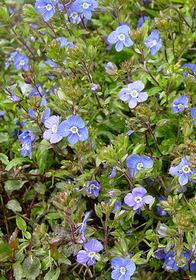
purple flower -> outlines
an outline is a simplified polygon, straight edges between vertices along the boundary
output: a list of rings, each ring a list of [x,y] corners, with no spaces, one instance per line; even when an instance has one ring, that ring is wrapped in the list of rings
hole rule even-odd
[[[190,162],[183,157],[179,165],[170,167],[169,171],[169,175],[170,174],[174,176],[179,176],[178,179],[179,184],[182,186],[186,185],[188,182],[188,180],[193,180],[188,177],[196,173],[194,170],[189,167],[191,164]]]
[[[137,28],[140,28],[142,25],[148,18],[147,16],[142,16],[144,17],[140,17],[138,20],[138,23]]]
[[[194,107],[190,109],[190,113],[194,121],[193,124],[196,125],[196,107]]]
[[[92,16],[92,12],[90,11],[94,11],[98,6],[98,3],[94,0],[76,0],[76,2],[75,0],[71,6],[71,9],[76,12],[78,13],[82,13],[82,16],[87,19],[90,19]]]
[[[98,197],[100,189],[101,188],[99,184],[96,180],[92,180],[94,181],[89,181],[86,187],[87,192],[92,195],[96,197]]]
[[[145,204],[150,204],[153,200],[154,198],[150,195],[146,195],[147,192],[145,188],[141,187],[137,187],[133,189],[132,193],[127,194],[124,199],[125,204],[129,206],[129,207],[133,207],[133,210],[136,210],[140,208]]]
[[[84,245],[84,249],[86,250],[80,250],[77,254],[77,262],[84,265],[84,264],[88,264],[86,265],[91,266],[95,264],[96,263],[96,259],[99,259],[99,254],[96,253],[99,253],[102,249],[103,251],[103,246],[100,242],[95,239],[91,239],[86,243]]]
[[[50,0],[37,0],[34,7],[37,12],[42,14],[43,16],[44,21],[47,21],[53,16],[55,12],[55,8],[53,2]]]
[[[125,25],[121,25],[116,28],[116,30],[111,32],[108,37],[107,40],[109,44],[116,44],[115,47],[116,51],[119,52],[123,50],[124,46],[129,47],[133,45],[133,42],[129,36],[129,32],[130,30],[129,26]]]
[[[151,32],[151,33],[147,38],[144,43],[144,44],[148,49],[149,47],[151,51],[151,55],[154,56],[161,47],[162,45],[162,41],[159,37],[159,32],[156,28],[155,30]]]
[[[20,97],[16,95],[15,94],[13,89],[10,93],[11,94],[10,98],[13,103],[15,103],[21,101],[21,97]]]
[[[137,172],[146,168],[152,168],[153,166],[153,160],[149,157],[145,156],[143,157],[136,154],[135,154],[128,156],[126,160],[127,167],[128,167],[132,178],[135,175],[133,174],[137,174]]]
[[[17,70],[19,70],[23,68],[24,71],[28,71],[29,70],[29,66],[28,65],[29,61],[28,57],[27,57],[24,55],[17,53],[14,57],[14,68]]]
[[[154,254],[157,260],[158,259],[165,259],[165,254],[166,256],[165,249],[166,248],[161,248],[163,249],[158,249],[158,250],[154,252]]]
[[[164,225],[160,225],[157,230],[157,233],[162,236],[164,237],[168,236],[166,232],[168,228]]]
[[[111,167],[111,172],[109,176],[109,178],[113,178],[116,177],[116,165],[115,167]]]
[[[68,136],[68,142],[72,145],[74,145],[78,140],[80,141],[84,141],[88,139],[88,131],[83,120],[78,116],[75,115],[70,117],[65,121],[64,121],[59,125],[58,130],[58,134],[64,137]]]
[[[172,104],[171,105],[173,112],[174,113],[178,113],[184,111],[184,109],[188,108],[188,106],[186,105],[188,101],[188,97],[184,95],[181,96],[174,100]]]
[[[116,65],[114,63],[110,62],[108,62],[105,67],[105,69],[106,73],[112,76],[117,74],[117,70],[118,70]]]
[[[111,278],[114,280],[130,280],[130,278],[134,273],[136,269],[135,263],[130,259],[124,259],[120,257],[116,257],[111,260],[111,265],[114,270],[112,271]]]
[[[157,210],[159,214],[159,215],[163,216],[167,214],[168,213],[163,210],[162,209],[159,205],[157,208]],[[159,197],[157,201],[159,204],[159,202],[164,200],[165,201],[168,199],[165,197]]]
[[[96,84],[92,84],[91,86],[91,90],[94,92],[96,92],[98,90],[98,86]]]
[[[127,88],[122,88],[119,93],[119,98],[124,101],[129,101],[129,104],[128,104],[131,109],[136,107],[137,106],[137,102],[143,102],[147,100],[148,96],[147,92],[141,92],[144,88],[145,87],[143,83],[139,80],[129,84]]]
[[[54,116],[54,115],[50,117],[44,122],[44,126],[49,129],[45,131],[43,135],[43,139],[51,141],[49,142],[51,143],[55,143],[59,142],[62,138],[62,136],[58,133],[59,117],[60,116]]]

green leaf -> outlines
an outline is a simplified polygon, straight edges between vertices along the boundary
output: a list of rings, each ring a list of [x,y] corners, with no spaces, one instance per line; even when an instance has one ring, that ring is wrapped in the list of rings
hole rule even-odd
[[[3,164],[8,165],[9,164],[9,160],[7,156],[8,155],[6,155],[2,153],[0,153],[0,160]]]
[[[41,194],[44,194],[46,190],[46,186],[40,182],[35,184],[34,183],[34,187],[35,191]]]
[[[21,280],[23,277],[23,271],[21,263],[18,261],[16,261],[13,265],[15,279],[17,280]]]
[[[23,158],[25,157],[21,158],[15,158],[9,162],[10,163],[6,166],[6,170],[8,171],[12,169],[14,167],[23,163],[24,162],[30,162],[32,161],[27,158]]]
[[[5,188],[6,192],[10,192],[10,193],[16,190],[18,190],[22,188],[22,186],[28,181],[22,181],[22,182],[18,180],[14,181],[16,180],[9,180],[5,182]]]
[[[9,137],[8,133],[0,133],[0,143],[7,142],[8,142],[9,138]]]
[[[22,211],[22,207],[21,207],[19,202],[15,199],[11,200],[7,203],[7,208],[13,211],[14,212],[21,212]]]
[[[4,262],[8,260],[12,256],[10,248],[7,242],[3,240],[1,240],[0,243],[0,262]]]
[[[36,279],[36,277],[40,274],[40,270],[41,266],[39,259],[37,257],[30,255],[24,260],[23,265],[23,269],[25,273],[26,277],[28,280],[32,280]]]
[[[49,146],[48,141],[44,140],[42,140],[37,150],[36,154],[36,158],[38,163],[39,168],[39,170],[40,168],[43,175],[44,171],[49,169],[53,162],[53,154],[52,150],[49,150]]]
[[[60,270],[58,267],[56,270],[54,269],[51,270],[45,275],[44,280],[58,280],[60,274]]]
[[[27,228],[27,224],[26,223],[20,216],[16,216],[16,224],[18,228],[24,232],[25,232]]]

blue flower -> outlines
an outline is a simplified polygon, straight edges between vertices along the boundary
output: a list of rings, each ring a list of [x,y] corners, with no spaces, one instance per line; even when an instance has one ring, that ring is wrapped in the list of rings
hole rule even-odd
[[[100,242],[95,239],[91,239],[86,243],[84,245],[84,249],[86,250],[80,250],[77,254],[77,262],[84,265],[84,264],[88,264],[86,265],[91,266],[95,264],[96,263],[96,259],[99,259],[99,254],[96,253],[99,253],[102,249],[103,251],[103,246]]]
[[[159,37],[159,32],[156,28],[155,30],[151,32],[151,33],[147,38],[144,43],[147,48],[150,48],[151,52],[151,55],[154,56],[161,47],[162,45],[162,41]]]
[[[11,90],[10,93],[11,94],[10,98],[13,103],[14,103],[18,102],[22,100],[21,97],[20,97],[16,95],[15,96],[14,90],[9,89]]]
[[[128,156],[126,160],[127,167],[128,167],[132,178],[137,172],[146,168],[152,168],[153,166],[153,161],[150,157],[146,156],[143,157],[136,154],[135,154]]]
[[[98,3],[94,0],[76,0],[76,2],[75,0],[71,6],[72,10],[78,13],[82,13],[82,16],[87,19],[90,19],[92,16],[92,12],[90,11],[94,11],[94,9],[98,7]]]
[[[154,252],[154,254],[157,260],[158,259],[165,259],[165,254],[166,256],[165,249],[166,248],[160,248],[162,249],[158,249],[158,250]]]
[[[94,181],[89,181],[86,187],[87,192],[92,195],[96,197],[98,197],[100,189],[101,188],[99,184],[96,180],[92,180]]]
[[[125,25],[121,25],[116,28],[116,30],[111,32],[108,37],[107,40],[109,44],[116,44],[115,47],[116,51],[119,52],[123,50],[124,46],[129,47],[133,45],[133,42],[129,36],[129,32],[130,30],[129,26]]]
[[[163,216],[167,214],[168,213],[163,210],[162,209],[160,205],[159,207],[158,205],[157,210],[159,214],[159,215]],[[165,201],[168,199],[165,197],[159,197],[157,201],[159,203],[161,201]]]
[[[30,90],[30,95],[32,95],[36,97],[39,97],[44,95],[45,93],[45,91],[39,82],[38,84],[37,82],[36,87],[32,88],[31,92]]]
[[[88,131],[83,120],[78,116],[75,115],[70,117],[65,121],[64,121],[59,125],[58,130],[58,134],[64,137],[68,136],[68,142],[72,145],[74,145],[78,140],[80,141],[84,141],[88,139]]]
[[[174,100],[172,104],[171,105],[173,112],[174,113],[178,113],[184,111],[184,109],[188,108],[188,106],[186,105],[188,101],[188,97],[184,95],[181,96]]]
[[[134,273],[136,269],[135,263],[130,259],[124,259],[120,257],[116,257],[111,260],[111,265],[114,270],[113,270],[111,274],[111,278],[114,280],[130,280],[130,278]]]
[[[73,24],[77,23],[77,24],[81,22],[81,18],[79,14],[73,10],[72,6],[71,4],[68,10],[67,8],[67,13],[71,22],[73,22]]]
[[[162,236],[164,237],[168,236],[167,232],[168,228],[164,225],[160,225],[157,229],[157,233]]]
[[[94,92],[95,92],[99,89],[98,88],[97,84],[92,84],[91,86],[91,90]]]
[[[18,137],[18,138],[21,142],[25,142],[30,141],[31,142],[35,139],[35,135],[30,131],[26,130],[25,131],[21,133]]]
[[[193,124],[196,125],[196,107],[194,107],[190,109],[190,113],[194,121]]]
[[[51,141],[49,142],[51,143],[55,143],[59,142],[62,138],[62,136],[58,133],[59,117],[60,116],[54,116],[54,115],[50,117],[44,122],[44,126],[49,129],[45,131],[43,135],[43,139]]]
[[[143,83],[139,80],[129,84],[127,88],[122,88],[119,93],[119,98],[124,101],[129,101],[129,103],[128,105],[131,109],[136,107],[138,101],[139,102],[143,102],[147,100],[148,96],[147,92],[141,92],[144,88],[145,87]]]
[[[84,231],[85,233],[87,220],[91,215],[92,213],[92,209],[91,211],[87,212],[84,217],[82,223],[77,224],[76,226],[79,228],[78,231],[83,237],[84,235]]]
[[[194,254],[191,259],[190,268],[195,274],[196,272],[196,257],[195,259]],[[190,261],[191,253],[191,252],[187,250],[187,251],[181,254],[182,256],[186,258],[188,262]],[[188,264],[183,267],[182,268],[186,271],[188,268]]]
[[[24,55],[17,53],[14,57],[14,68],[17,70],[19,70],[23,68],[24,71],[28,71],[29,69],[28,63],[29,61],[28,57],[27,57]]]
[[[137,187],[133,189],[132,193],[128,193],[125,197],[124,200],[125,204],[129,206],[129,207],[133,207],[133,210],[136,210],[140,208],[145,204],[149,204],[155,199],[150,195],[146,195],[147,192],[145,188],[141,187]]]
[[[147,16],[142,16],[144,17],[140,17],[138,20],[138,23],[137,28],[140,28],[142,25],[148,18]]]
[[[177,271],[178,269],[178,267],[176,263],[175,262],[174,253],[173,249],[172,251],[170,251],[166,254],[165,259],[165,263],[167,267],[166,268],[166,269],[171,270]]]
[[[196,78],[196,64],[184,63],[186,64],[182,65],[182,68],[186,68],[187,67],[191,68],[191,69],[193,73],[194,78]],[[185,79],[188,75],[191,75],[187,72],[182,73],[185,75]]]
[[[60,41],[60,47],[64,47],[68,45],[69,45],[70,48],[73,48],[74,46],[75,45],[71,42],[69,42],[68,43],[67,38],[63,37],[59,37],[55,39],[58,41]]]
[[[37,12],[42,14],[43,16],[44,21],[47,21],[53,16],[55,12],[55,8],[53,2],[50,0],[37,0],[34,7]]]
[[[189,179],[189,175],[190,176],[196,173],[196,172],[192,171],[194,170],[190,168],[191,164],[190,162],[183,157],[179,165],[178,165],[174,167],[170,167],[169,171],[169,175],[170,174],[174,176],[179,176],[178,179],[179,184],[182,186],[186,185],[188,183],[188,179],[189,180],[193,181],[191,180],[193,179]]]
[[[27,141],[23,143],[22,142],[21,155],[24,157],[28,156],[26,155],[29,154],[29,157],[31,160],[32,156],[31,145],[31,141]]]

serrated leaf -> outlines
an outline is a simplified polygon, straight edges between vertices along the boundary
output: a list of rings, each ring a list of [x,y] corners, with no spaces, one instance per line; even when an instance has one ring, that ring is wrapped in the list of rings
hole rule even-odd
[[[2,153],[0,153],[0,160],[3,164],[8,165],[9,164],[9,160],[7,156],[8,155],[6,155]]]
[[[24,233],[26,231],[27,227],[27,225],[25,221],[24,222],[24,218],[23,220],[20,216],[16,216],[16,224],[18,228],[19,229],[23,231]]]
[[[22,211],[22,207],[21,207],[19,202],[15,199],[11,200],[7,203],[7,208],[15,212],[21,212]]]
[[[54,269],[51,270],[45,275],[44,280],[58,280],[60,274],[60,270],[58,267],[56,270]]]
[[[16,261],[13,265],[15,279],[17,280],[21,280],[23,277],[23,271],[21,263],[18,261]]]
[[[36,279],[36,277],[40,274],[41,264],[38,258],[34,256],[30,255],[24,260],[23,265],[23,269],[25,273],[26,277],[28,280],[32,280]]]

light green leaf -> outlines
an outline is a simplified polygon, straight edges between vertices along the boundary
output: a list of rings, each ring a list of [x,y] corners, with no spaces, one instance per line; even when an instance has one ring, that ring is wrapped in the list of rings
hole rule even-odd
[[[19,202],[15,199],[11,200],[7,203],[7,208],[15,212],[21,212],[22,211],[22,207],[21,207]]]
[[[28,280],[32,280],[36,279],[36,278],[40,273],[41,264],[38,258],[34,256],[30,255],[24,260],[23,265],[23,269],[25,273],[26,277]]]
[[[3,164],[8,165],[9,164],[9,160],[7,156],[8,155],[6,155],[2,153],[0,153],[0,160]]]
[[[24,232],[25,232],[27,228],[27,224],[26,223],[20,216],[16,216],[16,224],[18,228]]]
[[[13,264],[14,274],[16,280],[21,280],[23,277],[23,271],[21,263],[18,261]]]
[[[56,270],[54,269],[51,270],[45,275],[44,280],[58,280],[60,274],[60,270],[58,267]]]
[[[23,158],[25,157],[21,158],[15,158],[9,162],[10,163],[6,166],[6,170],[8,171],[12,169],[14,167],[23,163],[24,162],[31,162],[31,160],[27,158]]]

